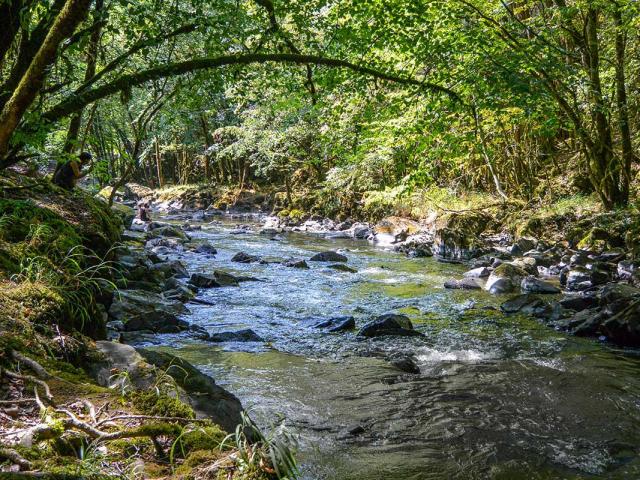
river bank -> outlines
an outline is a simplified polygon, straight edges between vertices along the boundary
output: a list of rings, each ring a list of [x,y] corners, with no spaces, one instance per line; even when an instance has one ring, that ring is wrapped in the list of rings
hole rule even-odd
[[[110,210],[105,203],[78,189],[68,192],[55,187],[45,180],[6,175],[2,181],[0,248],[0,307],[1,383],[0,428],[2,436],[0,475],[4,478],[139,478],[217,478],[222,474],[244,479],[265,479],[277,476],[272,461],[290,462],[287,448],[267,440],[244,414],[241,401],[185,361],[167,353],[154,352],[107,340],[109,313],[128,296],[135,295],[135,284],[126,258],[134,253],[121,235],[123,224],[132,221],[132,210],[121,204]],[[156,280],[171,270],[171,264],[148,270]],[[251,459],[240,452],[248,440],[253,442]],[[152,312],[135,309],[139,318],[160,312],[156,307]],[[153,294],[148,290],[142,291],[144,299]]]
[[[252,212],[260,217],[263,224],[257,231],[265,235],[297,232],[323,236],[332,239],[364,239],[375,245],[402,253],[412,258],[434,256],[438,261],[465,264],[470,268],[462,277],[449,279],[444,286],[454,289],[483,289],[500,294],[523,294],[504,305],[503,311],[508,314],[521,312],[533,315],[554,328],[578,335],[598,337],[621,345],[640,346],[640,326],[636,321],[639,312],[640,284],[640,215],[634,210],[602,213],[581,199],[535,210],[507,204],[456,211],[441,208],[417,219],[389,216],[374,222],[345,219],[341,221],[278,206],[277,195],[250,191],[234,196],[227,191],[217,194],[205,186],[182,186],[155,192],[133,184],[127,188],[128,197],[150,201],[159,210],[187,222],[214,218],[225,213],[240,214]],[[540,297],[564,293],[564,299],[550,301]]]

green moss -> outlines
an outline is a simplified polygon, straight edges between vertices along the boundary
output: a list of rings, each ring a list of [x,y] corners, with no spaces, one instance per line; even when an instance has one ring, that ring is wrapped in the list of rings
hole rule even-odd
[[[221,428],[215,425],[201,427],[183,434],[180,438],[181,450],[185,452],[190,452],[198,450],[202,450],[218,448],[227,435]]]
[[[129,397],[135,407],[140,411],[146,414],[151,415],[186,418],[190,419],[195,418],[195,414],[193,410],[190,406],[179,399],[168,395],[164,393],[157,394],[153,389],[148,391],[135,391],[130,393]]]
[[[151,422],[153,423],[144,424],[134,430],[137,436],[146,436],[150,437],[163,436],[176,437],[182,433],[182,427],[176,424],[167,422]]]
[[[210,464],[218,460],[222,457],[222,453],[218,450],[198,450],[192,452],[187,456],[182,464],[174,472],[175,476],[183,478],[194,478],[192,475],[192,470],[197,467],[204,465]]]

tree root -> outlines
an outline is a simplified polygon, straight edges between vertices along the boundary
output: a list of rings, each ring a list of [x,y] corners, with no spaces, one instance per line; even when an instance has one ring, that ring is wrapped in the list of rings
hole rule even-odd
[[[50,390],[48,384],[44,381],[31,375],[24,375],[13,372],[9,370],[0,368],[0,376],[4,375],[12,379],[31,383],[40,386],[44,390],[45,394],[44,398],[52,404],[53,404],[53,397]]]
[[[21,456],[18,452],[12,449],[6,448],[0,448],[0,458],[4,458],[9,460],[23,469],[30,469],[32,465],[30,461]]]
[[[25,356],[18,352],[12,349],[11,354],[12,358],[16,361],[24,364],[30,368],[36,375],[39,379],[44,380],[49,380],[53,376],[48,373],[46,369],[36,361],[30,358]]]

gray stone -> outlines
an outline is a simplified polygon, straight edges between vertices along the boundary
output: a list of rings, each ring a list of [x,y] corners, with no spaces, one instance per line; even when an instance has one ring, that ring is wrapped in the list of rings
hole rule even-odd
[[[208,340],[212,342],[265,342],[262,338],[251,329],[242,329],[237,331],[216,333],[209,335]]]
[[[237,425],[242,424],[242,406],[239,400],[232,394],[216,384],[213,378],[203,374],[192,365],[181,358],[162,352],[140,348],[136,349],[146,361],[173,377],[179,387],[185,391],[189,402],[199,418],[206,418],[219,425],[227,431],[231,432],[235,431]]]
[[[358,333],[358,336],[369,337],[375,337],[391,335],[392,336],[422,336],[422,334],[414,330],[411,322],[409,318],[403,315],[393,314],[386,314],[380,316],[364,325]]]
[[[346,262],[348,261],[347,257],[336,252],[332,251],[326,251],[324,252],[318,253],[314,255],[310,258],[310,261],[327,262]]]
[[[328,329],[329,332],[339,332],[354,329],[356,325],[354,317],[350,316],[343,316],[339,317],[336,317],[325,320],[314,325],[314,328]]]
[[[507,263],[503,263],[494,270],[490,275],[484,289],[494,294],[510,293],[519,288],[522,280],[527,276],[527,272],[517,266]]]
[[[566,276],[566,281],[567,289],[574,291],[585,290],[591,286],[591,272],[583,267],[575,267],[568,272]]]
[[[342,264],[336,263],[338,264],[331,264],[326,267],[332,269],[339,271],[349,273],[357,273],[357,270],[344,264]]]
[[[482,267],[478,267],[468,271],[464,273],[464,277],[471,278],[484,278],[489,277],[491,271],[487,268],[483,266]]]
[[[454,279],[445,281],[444,286],[447,289],[477,290],[483,289],[481,285],[475,278],[463,278],[465,279],[457,280]]]
[[[306,269],[310,268],[304,259],[289,259],[285,261],[284,260],[283,265],[290,268]]]
[[[548,282],[539,279],[533,276],[527,276],[522,280],[521,284],[521,288],[523,292],[528,293],[551,294],[556,294],[562,292],[559,288]]]
[[[256,263],[260,261],[260,257],[252,255],[250,255],[244,252],[238,252],[238,253],[234,255],[231,259],[232,262],[243,263]]]

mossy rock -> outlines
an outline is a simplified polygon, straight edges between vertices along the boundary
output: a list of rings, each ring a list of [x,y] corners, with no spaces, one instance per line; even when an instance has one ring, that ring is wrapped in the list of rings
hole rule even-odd
[[[493,225],[493,218],[487,214],[479,212],[467,212],[465,213],[452,213],[446,214],[438,218],[435,223],[435,228],[434,245],[437,256],[443,259],[455,261],[459,261],[468,260],[480,254],[484,245],[480,235]]]

